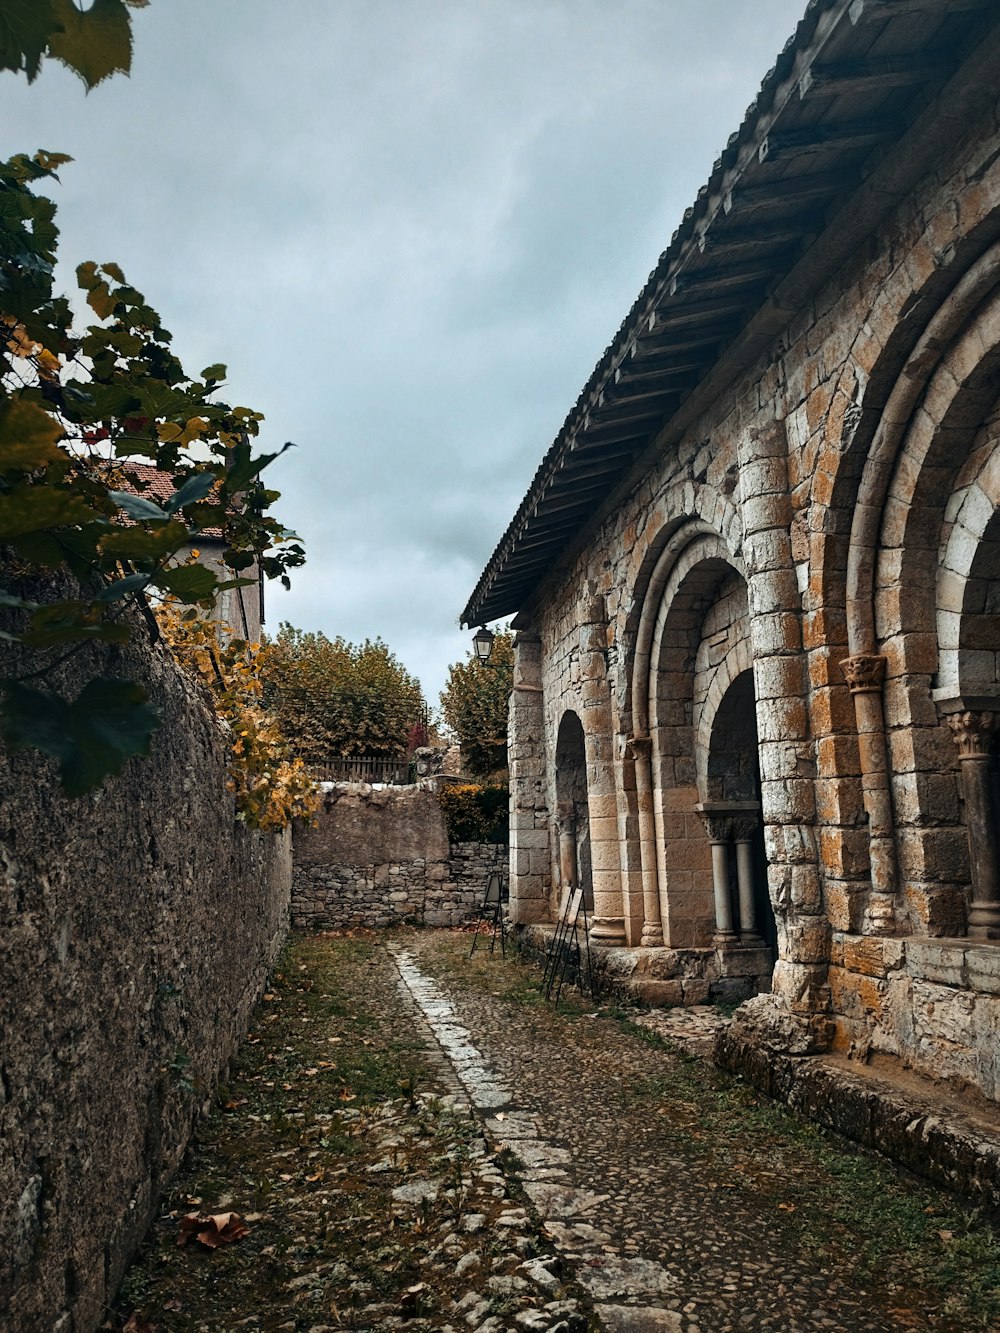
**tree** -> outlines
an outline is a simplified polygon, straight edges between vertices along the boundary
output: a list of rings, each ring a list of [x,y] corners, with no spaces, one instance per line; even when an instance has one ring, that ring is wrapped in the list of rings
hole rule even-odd
[[[426,722],[426,707],[419,682],[407,672],[380,638],[358,645],[316,632],[303,632],[284,622],[276,639],[267,643],[263,663],[266,702],[273,710],[292,751],[308,763],[320,764],[341,755],[397,756],[406,750],[411,735]]]
[[[496,634],[490,659],[485,664],[470,654],[466,661],[450,666],[447,685],[440,697],[444,719],[461,744],[464,766],[470,774],[484,778],[506,777],[507,757],[507,722],[509,701],[513,682],[514,649],[512,633],[503,632]]]
[[[145,8],[150,0],[94,0],[87,10],[82,11],[70,0],[0,0],[0,69],[25,74],[30,83],[38,76],[43,58],[57,59],[78,74],[89,90],[114,73],[128,73],[131,67],[132,45],[131,17],[128,8]]]
[[[13,645],[0,686],[0,730],[11,749],[35,748],[58,759],[63,787],[69,795],[90,791],[133,756],[145,753],[159,720],[140,682],[100,677],[86,681],[75,700],[36,683],[90,643],[125,644],[137,633],[158,634],[148,599],[170,596],[189,606],[210,607],[220,589],[240,585],[240,572],[256,565],[288,586],[287,571],[305,560],[301,545],[268,512],[278,493],[264,489],[258,475],[279,453],[252,456],[250,440],[258,434],[262,414],[218,400],[226,369],[218,363],[193,376],[184,370],[158,314],[115,264],[83,263],[76,272],[96,321],[80,331],[73,324],[69,303],[52,289],[57,237],[54,202],[36,191],[68,158],[43,152],[0,163],[0,536],[0,637]],[[173,479],[173,497],[160,504],[130,488],[124,463],[137,457]],[[228,545],[223,555],[233,579],[184,559],[192,543],[206,527],[221,530]]]

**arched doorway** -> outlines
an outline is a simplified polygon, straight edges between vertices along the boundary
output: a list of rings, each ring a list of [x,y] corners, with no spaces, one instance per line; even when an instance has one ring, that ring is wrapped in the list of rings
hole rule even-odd
[[[750,668],[740,671],[725,690],[714,711],[707,720],[710,730],[705,748],[704,799],[701,806],[713,845],[713,874],[718,926],[722,934],[725,921],[739,943],[756,946],[763,942],[773,949],[777,942],[776,924],[767,886],[767,866],[761,810],[759,752],[753,674]]]
[[[585,738],[582,724],[575,712],[567,711],[561,720],[557,736],[555,764],[558,833],[559,839],[559,876],[561,888],[582,888],[588,912],[593,912],[593,882]]]

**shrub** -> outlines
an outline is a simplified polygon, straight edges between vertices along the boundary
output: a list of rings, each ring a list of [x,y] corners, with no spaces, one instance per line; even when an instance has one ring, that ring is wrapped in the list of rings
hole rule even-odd
[[[479,842],[506,843],[508,836],[508,810],[509,794],[507,786],[495,785],[462,784],[446,786],[438,796],[444,812],[450,842]]]

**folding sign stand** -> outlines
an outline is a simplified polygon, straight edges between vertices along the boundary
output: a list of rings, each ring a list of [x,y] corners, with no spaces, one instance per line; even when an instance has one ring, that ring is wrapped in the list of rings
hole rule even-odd
[[[473,955],[480,937],[480,929],[487,921],[491,922],[492,930],[490,953],[494,952],[498,931],[500,937],[502,957],[505,958],[506,928],[503,909],[508,899],[508,894],[500,871],[490,873],[487,883],[483,901],[480,908],[469,956]]]
[[[585,982],[593,1000],[597,998],[589,947],[589,924],[583,890],[567,889],[564,893],[555,934],[548,952],[542,982],[542,989],[547,1000],[552,1000],[556,1008],[567,974],[571,969],[575,969],[577,986],[582,996],[585,992]]]

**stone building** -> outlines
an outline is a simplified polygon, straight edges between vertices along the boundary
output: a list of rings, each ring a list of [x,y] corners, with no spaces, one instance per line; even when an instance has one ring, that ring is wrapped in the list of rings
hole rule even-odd
[[[814,0],[582,392],[489,563],[462,617],[471,626],[516,613],[517,663],[511,710],[511,912],[518,923],[551,922],[562,884],[578,881],[593,895],[592,941],[647,953],[688,1002],[743,989],[770,993],[750,1006],[763,1031],[785,1030],[799,1049],[877,1051],[1000,1099],[1000,896],[996,735],[1000,708],[1000,8],[994,0]]]

